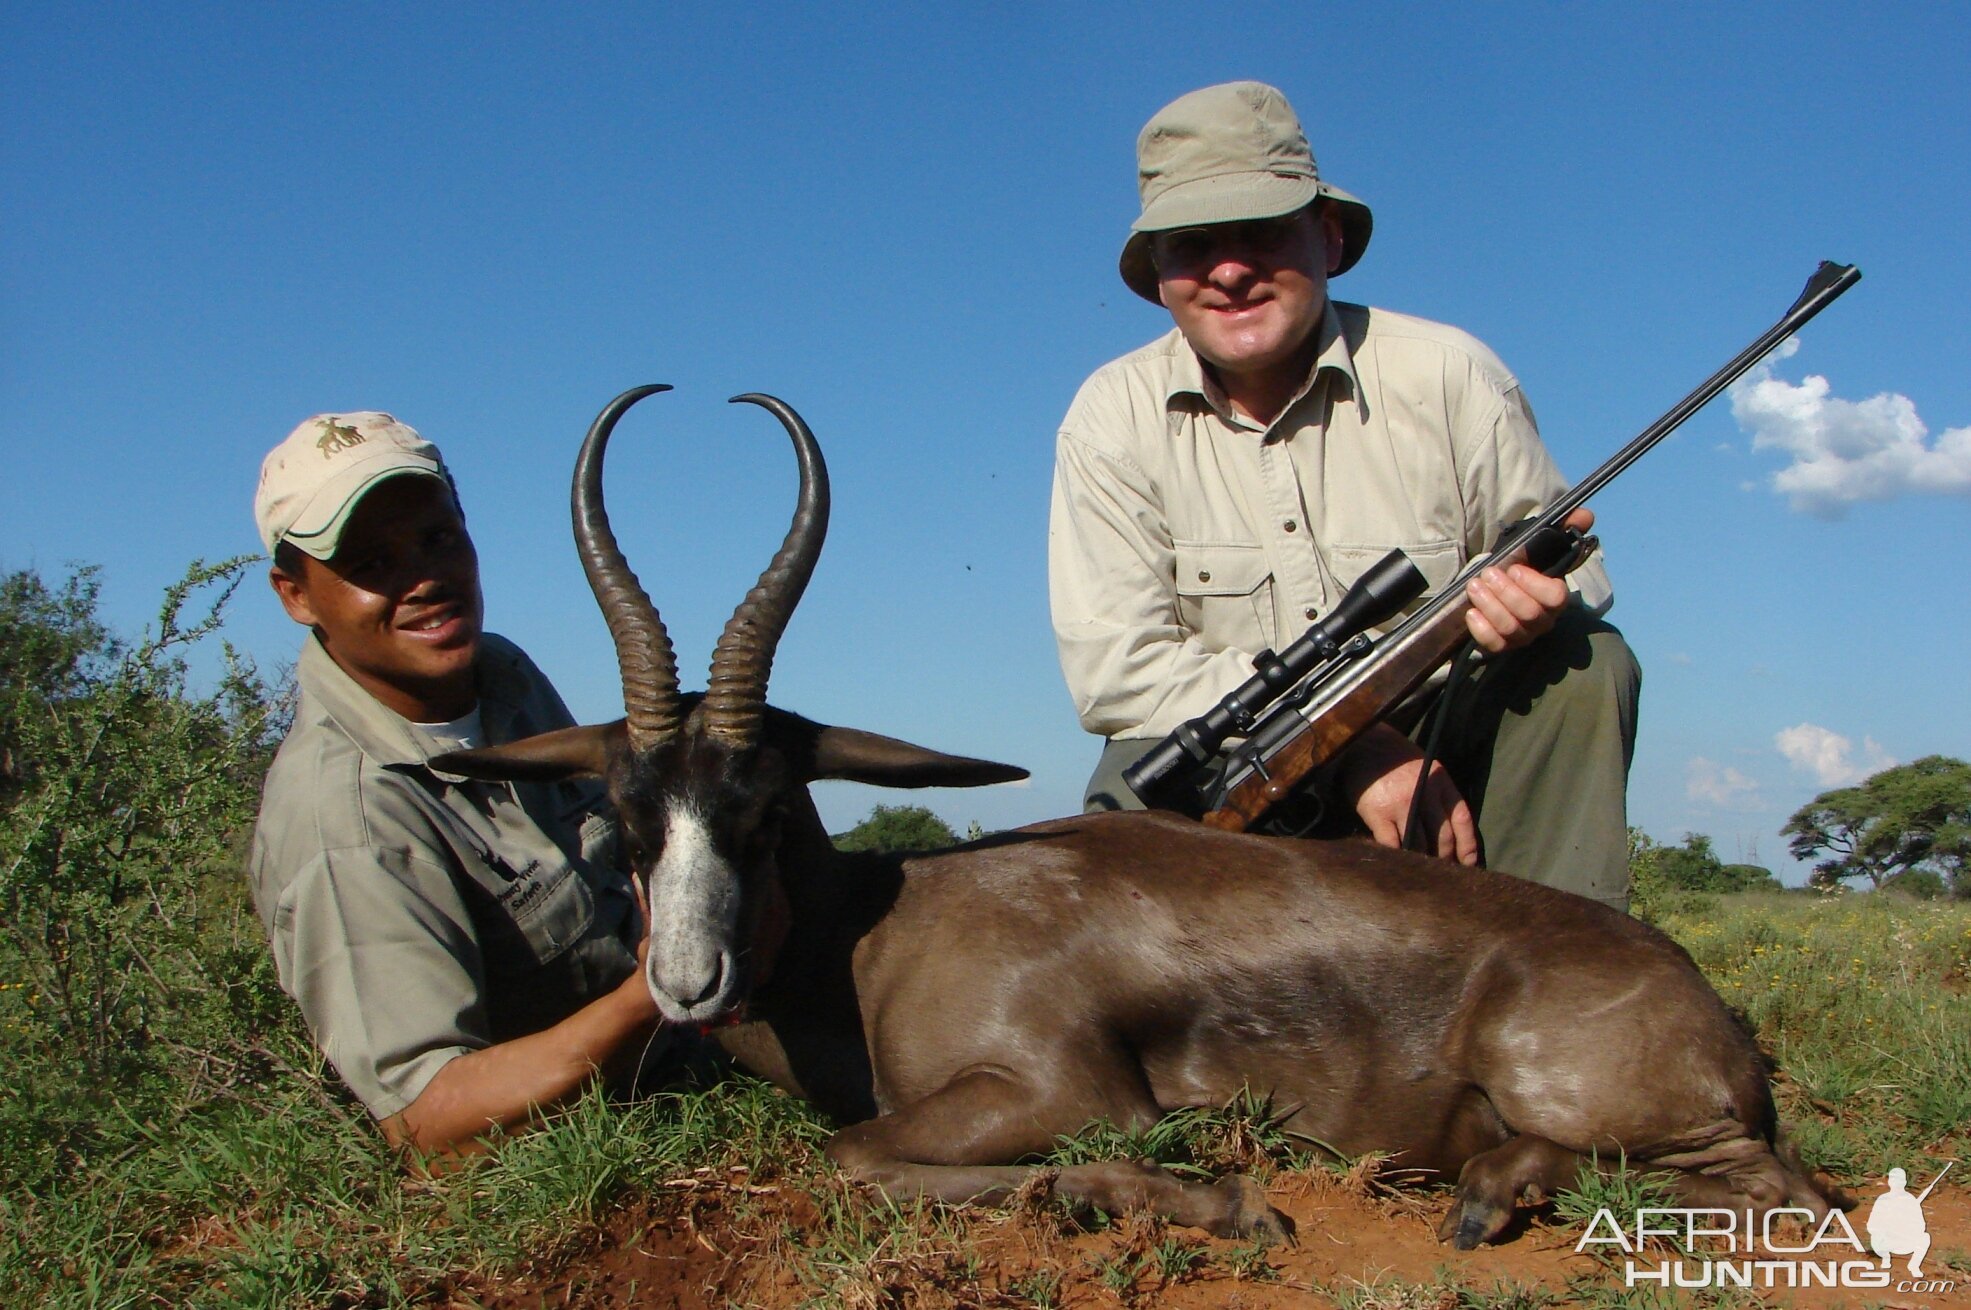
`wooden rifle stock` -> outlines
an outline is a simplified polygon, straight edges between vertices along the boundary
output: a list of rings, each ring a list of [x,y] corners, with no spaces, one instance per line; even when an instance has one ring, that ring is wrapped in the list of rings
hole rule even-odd
[[[1323,670],[1282,697],[1231,755],[1215,804],[1202,816],[1206,825],[1233,831],[1247,830],[1307,777],[1416,691],[1467,640],[1468,582],[1478,568],[1526,561],[1556,576],[1572,570],[1593,549],[1593,541],[1563,529],[1563,519],[1860,279],[1857,268],[1824,260],[1784,316],[1712,376],[1539,515],[1508,533],[1491,556],[1462,570],[1454,582],[1356,662]]]
[[[1565,542],[1561,555],[1528,561],[1529,531],[1466,571],[1413,617],[1378,643],[1372,655],[1315,687],[1307,705],[1282,705],[1259,725],[1226,774],[1227,784],[1217,806],[1202,817],[1206,825],[1230,831],[1246,831],[1305,779],[1412,694],[1469,639],[1465,616],[1472,605],[1465,584],[1477,568],[1529,562],[1556,576],[1572,570],[1595,548],[1595,538],[1557,534],[1546,542]]]

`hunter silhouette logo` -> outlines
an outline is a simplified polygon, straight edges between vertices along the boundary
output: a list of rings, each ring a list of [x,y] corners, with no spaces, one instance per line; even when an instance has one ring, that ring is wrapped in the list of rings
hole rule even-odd
[[[318,439],[317,444],[325,458],[329,458],[339,451],[362,444],[367,440],[354,426],[340,424],[331,419],[323,419],[324,434]]]
[[[1884,1268],[1888,1267],[1893,1256],[1908,1255],[1907,1269],[1912,1278],[1923,1278],[1920,1262],[1932,1245],[1922,1210],[1923,1202],[1956,1161],[1950,1161],[1920,1194],[1913,1196],[1907,1191],[1907,1174],[1902,1168],[1892,1168],[1886,1179],[1888,1190],[1872,1204],[1866,1222],[1870,1250],[1879,1257]]]
[[[1932,1244],[1921,1206],[1955,1162],[1949,1162],[1918,1194],[1910,1194],[1904,1169],[1892,1169],[1886,1177],[1887,1190],[1869,1208],[1865,1223],[1866,1245],[1842,1210],[1835,1209],[1818,1218],[1804,1207],[1779,1207],[1762,1214],[1718,1208],[1642,1207],[1622,1218],[1607,1208],[1599,1208],[1575,1246],[1576,1252],[1622,1257],[1622,1279],[1629,1288],[1653,1284],[1666,1289],[1791,1289],[1815,1287],[1882,1290],[1903,1293],[1949,1293],[1956,1290],[1956,1280],[1925,1278],[1921,1262]],[[1907,1278],[1891,1272],[1892,1259],[1907,1256]]]

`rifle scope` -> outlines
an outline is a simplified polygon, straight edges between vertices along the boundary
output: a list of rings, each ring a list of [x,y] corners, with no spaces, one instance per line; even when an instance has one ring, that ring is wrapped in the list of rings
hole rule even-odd
[[[1231,736],[1250,734],[1259,716],[1295,684],[1341,653],[1341,644],[1393,616],[1427,589],[1427,580],[1402,550],[1392,550],[1350,588],[1333,611],[1278,655],[1267,649],[1254,657],[1255,674],[1204,715],[1183,723],[1148,753],[1123,771],[1123,781],[1139,799],[1152,808],[1178,808],[1184,800],[1189,771],[1209,762]]]

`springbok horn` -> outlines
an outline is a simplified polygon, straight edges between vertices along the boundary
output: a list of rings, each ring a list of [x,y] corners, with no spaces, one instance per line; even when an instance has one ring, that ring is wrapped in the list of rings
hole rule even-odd
[[[732,399],[758,405],[776,415],[793,440],[800,468],[799,496],[792,524],[778,553],[727,624],[715,648],[703,707],[705,734],[742,750],[756,744],[766,711],[766,688],[776,647],[815,567],[826,534],[829,506],[827,471],[819,447],[804,420],[786,403],[764,394],[750,393]]]
[[[602,474],[605,446],[618,420],[633,404],[650,395],[672,389],[666,384],[653,384],[630,389],[611,401],[596,418],[581,447],[573,478],[571,505],[575,542],[588,580],[610,630],[621,670],[630,748],[642,754],[675,736],[680,725],[679,685],[673,646],[654,606],[629,567],[608,522],[602,494]]]

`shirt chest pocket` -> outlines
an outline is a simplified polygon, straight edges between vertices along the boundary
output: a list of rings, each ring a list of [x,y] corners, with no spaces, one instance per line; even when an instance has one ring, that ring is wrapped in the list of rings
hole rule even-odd
[[[1329,547],[1326,553],[1328,564],[1338,584],[1344,593],[1392,551],[1400,549],[1424,576],[1427,586],[1425,595],[1404,608],[1401,615],[1406,617],[1420,607],[1427,598],[1438,594],[1455,579],[1464,562],[1458,542],[1446,541],[1408,542],[1388,545],[1366,544],[1339,544]],[[1393,619],[1382,626],[1382,631],[1392,627],[1398,620]]]
[[[579,847],[594,903],[594,922],[600,928],[616,934],[636,927],[625,921],[633,914],[634,894],[630,874],[623,869],[620,822],[613,812],[603,811],[581,817],[577,825]]]
[[[621,868],[620,825],[613,813],[604,812],[578,813],[572,816],[578,835],[579,850],[583,861],[598,871],[606,874]]]
[[[1194,543],[1174,542],[1176,598],[1179,623],[1211,650],[1234,649],[1256,652],[1275,643],[1271,571],[1262,548],[1248,543]]]
[[[545,966],[560,958],[587,933],[595,918],[595,901],[585,880],[563,857],[514,851],[487,855],[479,877],[477,904],[481,945],[488,971],[498,974],[521,973]]]

